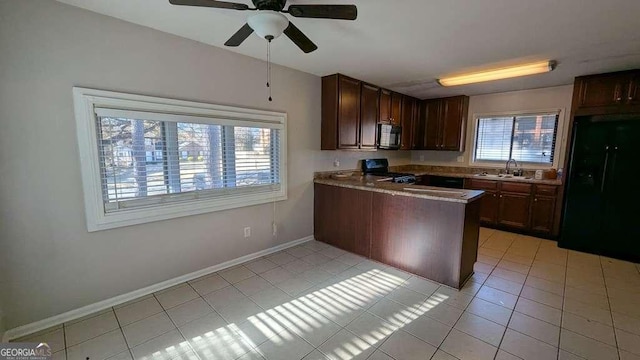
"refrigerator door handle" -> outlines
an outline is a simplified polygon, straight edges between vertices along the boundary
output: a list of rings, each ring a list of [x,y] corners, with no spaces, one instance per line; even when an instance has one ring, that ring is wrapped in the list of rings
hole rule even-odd
[[[609,157],[609,146],[606,146],[605,149],[606,150],[604,163],[602,176],[601,181],[601,193],[605,192],[604,191],[606,179],[608,165]]]

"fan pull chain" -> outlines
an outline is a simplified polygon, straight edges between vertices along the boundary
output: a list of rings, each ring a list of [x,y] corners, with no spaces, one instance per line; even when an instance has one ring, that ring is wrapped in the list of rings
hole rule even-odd
[[[272,102],[271,89],[270,83],[271,81],[271,62],[270,49],[271,39],[267,39],[267,81],[266,86],[267,86],[269,95],[268,100]]]

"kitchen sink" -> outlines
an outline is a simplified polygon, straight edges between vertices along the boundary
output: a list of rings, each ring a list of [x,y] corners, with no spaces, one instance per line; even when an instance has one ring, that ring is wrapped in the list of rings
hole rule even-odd
[[[467,195],[466,192],[451,190],[445,190],[427,189],[413,188],[405,187],[404,190],[411,191],[413,191],[421,193],[428,195],[437,196],[454,196],[463,197]]]
[[[473,176],[490,178],[501,179],[507,179],[511,178],[516,179],[523,179],[528,180],[533,178],[529,177],[521,176],[516,176],[509,174],[487,174],[479,173],[481,174],[476,174]]]

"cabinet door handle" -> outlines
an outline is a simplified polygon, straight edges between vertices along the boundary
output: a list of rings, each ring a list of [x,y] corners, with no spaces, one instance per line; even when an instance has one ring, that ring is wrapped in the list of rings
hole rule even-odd
[[[502,196],[504,195],[500,195],[500,198],[504,197]]]
[[[534,198],[534,202],[537,202],[539,200],[536,198]]]

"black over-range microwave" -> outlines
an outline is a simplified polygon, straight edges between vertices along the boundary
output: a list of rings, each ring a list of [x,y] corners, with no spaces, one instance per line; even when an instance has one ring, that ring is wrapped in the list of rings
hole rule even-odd
[[[400,149],[401,143],[401,136],[402,130],[401,126],[391,124],[387,124],[379,123],[378,126],[378,148],[381,149],[395,150]]]

